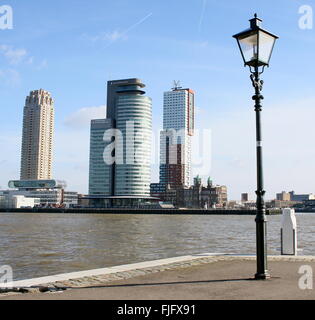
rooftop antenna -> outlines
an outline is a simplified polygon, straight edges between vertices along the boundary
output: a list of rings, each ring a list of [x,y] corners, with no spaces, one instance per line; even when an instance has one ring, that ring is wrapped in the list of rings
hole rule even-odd
[[[172,89],[173,91],[178,90],[183,88],[180,86],[180,82],[178,79],[177,81],[175,80],[173,81],[174,87]]]

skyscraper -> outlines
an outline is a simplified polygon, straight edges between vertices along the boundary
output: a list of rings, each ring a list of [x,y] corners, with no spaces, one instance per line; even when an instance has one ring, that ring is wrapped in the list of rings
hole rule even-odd
[[[90,163],[89,186],[89,194],[94,195],[98,195],[98,194],[110,196],[112,195],[112,167],[106,164],[104,160],[104,151],[107,144],[104,140],[104,133],[109,129],[113,129],[113,121],[110,119],[98,119],[91,121],[90,144]]]
[[[164,93],[163,116],[163,130],[160,135],[160,183],[164,185],[170,185],[170,187],[174,188],[186,186],[190,186],[192,178],[191,175],[191,138],[194,134],[195,101],[194,92],[190,89],[184,89],[176,85],[172,90]]]
[[[54,101],[49,92],[42,89],[39,90],[31,91],[29,96],[27,96],[24,109],[23,120],[22,148],[21,153],[21,161],[20,180],[40,180],[51,179],[52,175],[52,149],[54,125]]]
[[[89,185],[90,195],[100,195],[109,196],[122,199],[127,202],[132,198],[150,197],[151,163],[150,165],[151,152],[152,110],[151,98],[145,96],[144,85],[138,78],[129,79],[117,80],[108,82],[107,97],[107,119],[92,120],[91,129],[90,162],[90,183]]]
[[[151,145],[152,123],[152,103],[149,97],[144,96],[145,92],[143,89],[145,86],[139,79],[131,79],[127,83],[115,82],[111,82],[116,88],[116,119],[116,129],[120,130],[124,139],[124,146],[122,155],[123,159],[122,163],[115,163],[115,195],[119,196],[130,195],[135,196],[150,197],[151,167]]]

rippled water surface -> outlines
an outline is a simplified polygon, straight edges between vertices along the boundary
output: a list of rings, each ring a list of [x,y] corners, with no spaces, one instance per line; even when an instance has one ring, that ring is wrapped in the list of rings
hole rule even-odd
[[[156,215],[100,215],[25,213],[0,213],[0,265],[11,265],[14,273],[14,280],[23,279],[68,272],[113,266],[170,257],[207,252],[224,253],[251,254],[255,253],[255,216],[238,216],[196,215],[192,216]],[[315,214],[297,214],[298,230],[298,247],[304,250],[299,254],[315,255]],[[269,254],[279,254],[280,240],[280,216],[268,216],[268,244]]]

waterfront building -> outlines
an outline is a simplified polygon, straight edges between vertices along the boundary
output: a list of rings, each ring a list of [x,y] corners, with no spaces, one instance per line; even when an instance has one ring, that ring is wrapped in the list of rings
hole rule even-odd
[[[184,195],[183,199],[186,207],[201,208],[209,209],[210,208],[222,208],[226,206],[228,201],[227,191],[227,187],[223,185],[214,185],[210,177],[208,178],[207,183],[207,187],[202,185],[201,179],[198,175],[194,180],[194,185],[188,189],[188,191],[184,191]],[[185,198],[192,199],[189,201]]]
[[[54,180],[17,180],[15,181],[9,181],[8,187],[9,185],[10,190],[2,191],[2,194],[8,197],[17,196],[23,196],[27,198],[32,198],[39,199],[39,206],[56,207],[68,207],[73,206],[78,204],[78,193],[71,191],[66,191],[66,182],[62,181]]]
[[[108,130],[113,128],[113,120],[109,119],[99,119],[91,121],[90,142],[90,149],[89,190],[89,195],[101,195],[112,196],[112,166],[107,164],[104,160],[104,150],[108,143],[104,141],[104,133]]]
[[[295,194],[294,190],[293,192],[292,190],[290,193],[290,200],[292,201],[301,202],[309,200],[315,200],[315,195],[313,194]]]
[[[276,199],[278,200],[271,200],[270,202],[266,202],[266,207],[269,208],[278,208],[282,209],[283,208],[289,208],[293,207],[298,204],[300,204],[302,203],[298,201],[284,200],[280,200]]]
[[[0,208],[3,209],[14,209],[29,208],[33,208],[40,205],[40,199],[38,198],[34,198],[26,197],[23,195],[3,194],[5,193],[1,192],[0,197]]]
[[[283,191],[280,193],[276,194],[276,200],[281,201],[290,201],[291,199],[291,194],[288,192]]]
[[[297,207],[303,208],[303,209],[308,211],[310,212],[314,212],[315,210],[315,199],[310,199],[312,200],[307,200],[303,201],[303,203],[298,205]]]
[[[23,120],[22,148],[21,157],[21,167],[20,180],[13,180],[8,182],[9,190],[2,191],[2,205],[13,208],[41,206],[50,207],[69,207],[78,203],[78,192],[66,191],[66,182],[52,179],[52,146],[54,126],[54,101],[49,92],[42,89],[31,91],[29,96],[27,96],[24,109]]]
[[[25,102],[23,117],[23,127],[22,142],[21,159],[20,180],[36,180],[51,179],[52,175],[52,149],[54,125],[54,101],[50,93],[42,89],[31,91]]]
[[[173,188],[172,189],[170,185],[166,185],[165,190],[163,189],[161,184],[151,184],[151,197],[159,197],[161,201],[172,204],[177,207],[192,208],[201,209],[218,208],[222,208],[226,206],[228,201],[227,191],[227,187],[222,185],[214,185],[210,177],[207,182],[207,186],[203,186],[201,179],[198,175],[194,180],[194,184],[189,187],[182,186],[184,187]]]
[[[288,192],[282,191],[281,193],[277,193],[276,196],[276,200],[281,201],[286,201],[301,202],[309,200],[315,200],[315,195],[313,194],[297,194],[293,191]]]
[[[151,149],[152,127],[152,103],[150,98],[144,96],[145,92],[142,89],[146,86],[139,80],[122,84],[114,82],[117,87],[116,94],[116,128],[120,130],[124,138],[125,144],[123,152],[123,163],[116,163],[115,170],[115,196],[131,196],[150,197],[151,167]]]
[[[161,183],[151,183],[150,186],[150,193],[152,197],[155,197],[160,199],[160,201],[165,201],[165,196],[166,188],[167,186],[165,184]]]
[[[107,119],[92,120],[91,129],[90,162],[89,185],[89,196],[96,206],[133,206],[150,199],[151,163],[152,107],[151,98],[145,96],[144,85],[141,80],[134,78],[109,81],[107,87]]]
[[[249,201],[249,197],[248,193],[242,193],[241,196],[241,202],[244,203]]]
[[[166,185],[170,185],[171,188],[176,188],[189,187],[191,183],[191,140],[194,133],[195,105],[195,93],[190,89],[183,89],[176,84],[172,90],[164,93],[163,112],[163,130],[160,134],[160,183]]]

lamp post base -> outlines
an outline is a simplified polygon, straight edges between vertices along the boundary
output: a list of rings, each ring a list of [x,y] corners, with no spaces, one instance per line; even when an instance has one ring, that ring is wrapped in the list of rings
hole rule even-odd
[[[255,280],[266,280],[271,278],[271,277],[268,271],[267,271],[263,273],[256,273],[255,276]]]

